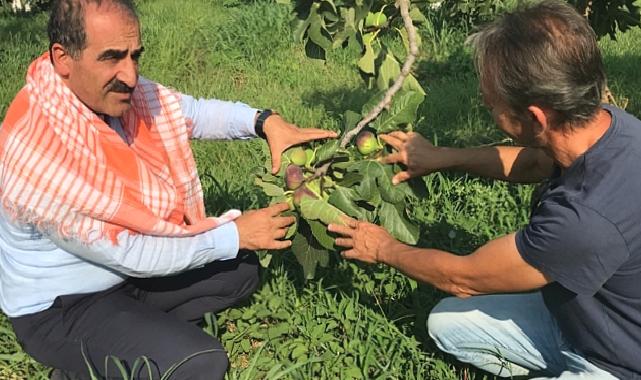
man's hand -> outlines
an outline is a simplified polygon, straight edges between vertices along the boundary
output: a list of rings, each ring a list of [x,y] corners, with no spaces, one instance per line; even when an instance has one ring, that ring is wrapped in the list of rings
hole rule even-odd
[[[383,134],[379,136],[383,141],[393,147],[396,151],[382,158],[381,162],[389,164],[395,163],[399,163],[406,166],[406,170],[398,173],[391,179],[394,185],[414,177],[423,176],[440,169],[443,166],[438,164],[444,159],[437,153],[438,148],[418,133],[396,131],[389,134]]]
[[[373,263],[384,262],[384,256],[402,244],[396,240],[383,228],[371,223],[359,221],[349,218],[345,218],[345,225],[329,224],[328,230],[343,236],[335,239],[335,244],[349,249],[342,252],[342,257],[350,259],[355,259],[369,263]]]
[[[277,114],[273,114],[265,120],[264,130],[269,147],[272,160],[272,173],[277,173],[280,169],[282,153],[291,146],[314,140],[328,138],[337,138],[336,132],[321,129],[311,128],[299,128],[295,125],[287,122]]]
[[[251,210],[244,213],[234,221],[237,227],[239,236],[239,248],[251,250],[268,249],[283,249],[291,246],[291,241],[287,240],[279,240],[285,237],[289,226],[295,222],[295,217],[291,216],[281,216],[280,214],[289,209],[288,203],[278,203],[266,208],[255,210]]]

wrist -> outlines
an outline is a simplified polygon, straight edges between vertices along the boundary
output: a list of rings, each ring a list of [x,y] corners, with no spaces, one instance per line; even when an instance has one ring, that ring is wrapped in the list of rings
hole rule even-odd
[[[390,266],[394,262],[394,258],[402,249],[406,245],[396,240],[392,240],[386,246],[379,250],[376,260],[378,263],[382,263]]]
[[[273,116],[279,114],[274,111],[270,109],[265,109],[257,113],[255,120],[254,127],[255,134],[259,137],[265,139],[267,138],[267,133],[266,131],[271,123],[268,123],[268,120]]]
[[[460,153],[460,149],[456,148],[446,147],[435,147],[436,151],[436,156],[441,158],[441,164],[438,169],[439,171],[444,170],[456,170],[463,166],[464,162]]]

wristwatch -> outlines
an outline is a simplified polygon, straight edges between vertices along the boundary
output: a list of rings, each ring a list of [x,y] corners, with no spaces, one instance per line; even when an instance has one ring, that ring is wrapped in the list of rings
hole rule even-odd
[[[278,113],[276,113],[270,109],[263,109],[259,114],[256,120],[255,125],[255,132],[257,136],[266,139],[266,135],[264,131],[264,124],[266,119],[270,116]]]

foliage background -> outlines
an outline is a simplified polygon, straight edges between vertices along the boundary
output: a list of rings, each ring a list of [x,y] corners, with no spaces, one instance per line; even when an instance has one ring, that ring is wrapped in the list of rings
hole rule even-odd
[[[204,329],[221,338],[233,362],[227,379],[425,379],[485,378],[486,374],[471,370],[438,352],[425,332],[425,321],[432,306],[445,295],[429,286],[418,284],[392,269],[342,261],[334,254],[332,269],[319,269],[317,281],[305,282],[291,254],[282,251],[262,273],[262,287],[246,305],[210,317]],[[369,96],[355,67],[360,52],[348,48],[330,51],[325,62],[307,59],[303,46],[292,40],[290,27],[291,9],[272,0],[145,0],[139,2],[146,51],[142,60],[142,74],[187,93],[199,96],[242,101],[257,107],[272,107],[297,124],[338,130],[346,109],[359,109]],[[415,73],[428,94],[419,111],[417,130],[440,145],[464,146],[495,143],[503,140],[477,96],[477,84],[464,42],[471,25],[435,11],[426,13],[429,22],[419,28],[423,44]],[[449,173],[425,177],[429,196],[411,205],[413,220],[421,226],[420,247],[436,247],[464,254],[490,239],[518,228],[526,222],[531,187],[510,185]],[[267,149],[261,141],[241,142],[197,142],[193,144],[205,190],[208,213],[215,214],[231,207],[256,208],[267,202],[249,174],[252,168],[267,159]],[[23,82],[28,63],[46,48],[46,14],[13,15],[4,8],[0,10],[0,119]],[[635,29],[617,36],[617,40],[601,39],[611,88],[617,97],[629,99],[627,111],[641,117],[641,80],[637,74],[641,55],[641,30]],[[47,379],[49,370],[30,359],[20,348],[5,317],[0,314],[0,379]],[[389,37],[389,46],[401,46],[400,40]]]

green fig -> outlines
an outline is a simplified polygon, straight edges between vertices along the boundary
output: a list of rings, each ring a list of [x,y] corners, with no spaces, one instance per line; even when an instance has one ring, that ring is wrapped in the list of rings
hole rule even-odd
[[[303,166],[306,164],[307,160],[307,155],[304,149],[300,147],[296,147],[291,150],[290,153],[289,157],[291,162],[295,165],[299,166]]]
[[[319,199],[318,195],[311,191],[305,184],[294,191],[293,197],[293,201],[294,205],[299,206],[302,200],[302,199],[306,198]]]
[[[376,152],[382,149],[382,146],[380,145],[376,136],[373,132],[369,131],[361,131],[356,138],[356,145],[359,152],[364,155],[368,155],[372,153]]]
[[[304,176],[301,167],[291,164],[286,167],[285,173],[285,179],[286,187],[290,190],[294,190],[300,187],[304,180]]]

